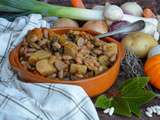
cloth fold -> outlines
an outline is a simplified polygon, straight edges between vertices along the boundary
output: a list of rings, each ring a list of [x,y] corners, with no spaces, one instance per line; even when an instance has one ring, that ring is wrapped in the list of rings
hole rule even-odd
[[[32,14],[28,16],[23,16],[16,19],[12,23],[0,17],[0,120],[99,120],[97,113],[93,104],[91,100],[85,92],[81,87],[75,85],[53,84],[29,83],[25,83],[19,80],[18,76],[12,69],[9,64],[8,55],[9,51],[22,41],[24,36],[26,35],[29,30],[36,28],[44,27],[49,28],[50,24],[45,20],[44,20],[40,14]]]

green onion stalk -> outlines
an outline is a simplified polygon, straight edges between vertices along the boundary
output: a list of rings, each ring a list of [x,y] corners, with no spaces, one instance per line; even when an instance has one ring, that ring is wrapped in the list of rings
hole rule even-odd
[[[38,13],[43,15],[44,16],[53,16],[69,18],[79,20],[100,20],[104,19],[103,15],[103,11],[99,10],[87,9],[79,8],[67,7],[63,6],[53,5],[46,3],[35,0],[0,0],[0,12],[19,13],[25,12],[32,13]]]

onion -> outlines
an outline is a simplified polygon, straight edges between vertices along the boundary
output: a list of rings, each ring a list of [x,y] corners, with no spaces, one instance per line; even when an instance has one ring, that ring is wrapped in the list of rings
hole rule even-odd
[[[83,28],[92,30],[100,33],[104,33],[108,32],[108,27],[104,21],[89,21],[85,23],[82,27]]]
[[[118,22],[113,22],[110,26],[109,31],[111,31],[109,32],[114,31],[123,27],[129,24],[129,22],[125,21],[116,21]],[[126,34],[124,33],[122,34],[114,35],[113,37],[117,39],[117,40],[121,40]]]
[[[77,22],[73,20],[66,18],[61,18],[59,19],[55,22],[55,23],[53,27],[61,28],[65,27],[78,28],[79,26]]]
[[[143,12],[143,10],[140,5],[139,5],[135,2],[127,2],[123,4],[122,3],[121,7],[124,13],[136,16],[142,16]]]

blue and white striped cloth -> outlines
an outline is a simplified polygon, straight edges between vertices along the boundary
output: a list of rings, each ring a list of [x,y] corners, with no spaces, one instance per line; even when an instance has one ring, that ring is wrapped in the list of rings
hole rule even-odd
[[[17,18],[14,22],[10,22],[0,17],[0,120],[99,120],[97,113],[93,104],[91,100],[84,91],[81,87],[72,85],[52,84],[42,84],[36,83],[38,84],[25,83],[20,81],[17,75],[10,67],[8,59],[8,55],[9,51],[17,45],[27,33],[27,31],[34,28],[45,27],[50,27],[50,24],[43,20],[41,15],[37,14],[31,14],[29,17],[25,16]]]

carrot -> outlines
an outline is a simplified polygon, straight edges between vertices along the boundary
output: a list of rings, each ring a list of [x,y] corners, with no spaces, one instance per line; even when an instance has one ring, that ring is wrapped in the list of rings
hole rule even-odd
[[[82,0],[71,0],[71,3],[73,7],[84,8],[85,8],[85,7]]]
[[[151,9],[147,8],[145,8],[143,12],[143,16],[146,18],[151,18],[156,17],[154,13],[153,13]]]

